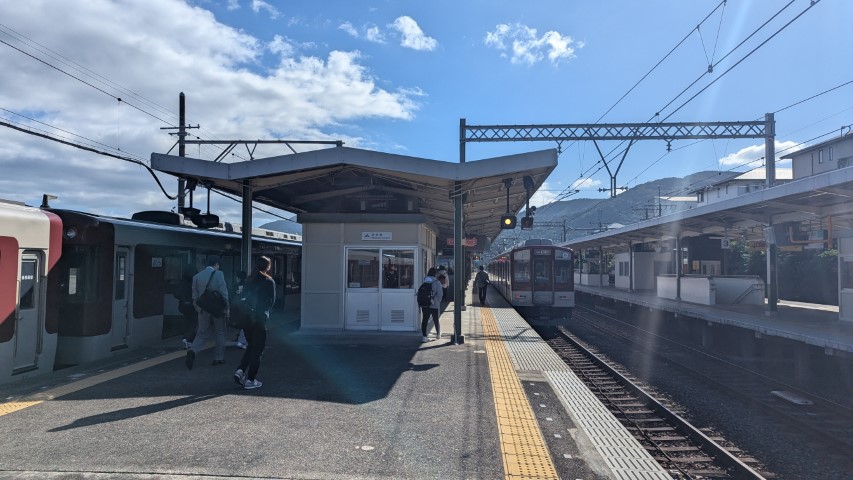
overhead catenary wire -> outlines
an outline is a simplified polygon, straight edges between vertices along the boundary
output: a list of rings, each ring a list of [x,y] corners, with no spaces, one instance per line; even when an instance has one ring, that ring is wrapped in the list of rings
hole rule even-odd
[[[762,47],[779,33],[799,18],[821,0],[815,0],[810,2],[809,6],[775,32],[725,71],[702,89],[680,105],[677,109],[659,121],[665,121],[689,103],[737,66]],[[777,17],[797,0],[792,0],[784,6],[727,53],[720,58],[713,66],[718,65],[759,32],[768,24]],[[650,117],[649,121],[660,116],[660,113],[667,108],[706,75],[712,72],[714,68],[709,68],[665,105]],[[609,152],[597,163],[607,162],[607,158],[611,156],[618,148],[624,144],[623,140]],[[584,177],[589,171],[580,174],[579,179]]]
[[[0,121],[0,125],[32,135],[47,139],[59,143],[83,150],[92,152],[97,154],[114,158],[130,162],[144,167],[154,178],[163,193],[169,200],[177,200],[177,195],[173,196],[168,194],[159,179],[151,168],[143,162],[127,156],[118,155],[68,141],[50,136],[50,135],[26,129],[7,122]]]

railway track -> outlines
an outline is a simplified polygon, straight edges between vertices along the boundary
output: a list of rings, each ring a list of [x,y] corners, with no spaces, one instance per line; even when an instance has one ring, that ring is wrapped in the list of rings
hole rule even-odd
[[[757,479],[766,478],[752,467],[757,463],[753,458],[738,458],[738,450],[725,447],[692,425],[672,410],[648,394],[639,381],[623,369],[614,366],[587,348],[583,343],[561,326],[554,337],[547,340],[551,346],[609,409],[635,436],[660,464],[676,478],[736,479]]]
[[[671,366],[677,367],[706,383],[753,404],[790,424],[799,431],[806,432],[829,448],[853,459],[853,412],[850,408],[716,356],[620,321],[611,316],[582,308],[576,310],[575,320],[587,322],[590,326],[608,335],[613,335],[664,360]],[[608,320],[606,325],[601,320]]]

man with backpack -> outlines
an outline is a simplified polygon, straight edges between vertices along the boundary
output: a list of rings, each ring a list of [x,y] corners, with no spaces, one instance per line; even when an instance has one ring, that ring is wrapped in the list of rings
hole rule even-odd
[[[428,328],[429,320],[432,319],[436,328],[436,340],[441,338],[439,318],[439,311],[443,297],[442,287],[440,283],[436,278],[436,268],[430,268],[422,284],[418,289],[417,294],[417,300],[422,312],[422,320],[421,324],[422,336],[422,342],[428,342]]]

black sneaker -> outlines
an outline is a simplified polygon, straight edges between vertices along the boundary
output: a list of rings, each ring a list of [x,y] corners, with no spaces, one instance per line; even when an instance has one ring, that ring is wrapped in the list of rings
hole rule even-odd
[[[191,370],[193,367],[195,356],[195,352],[191,350],[189,350],[186,357],[185,362],[186,367]]]

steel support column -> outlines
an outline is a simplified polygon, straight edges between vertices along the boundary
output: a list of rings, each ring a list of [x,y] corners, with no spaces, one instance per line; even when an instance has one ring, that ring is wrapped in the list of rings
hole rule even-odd
[[[241,269],[248,274],[251,272],[252,262],[251,254],[252,250],[252,216],[253,186],[249,180],[244,180],[242,188],[242,221],[241,263]]]
[[[463,200],[462,183],[458,181],[454,183],[453,199],[454,203],[454,268],[455,272],[454,281],[454,332],[452,340],[453,344],[464,344],[464,337],[461,326],[461,313],[463,309],[465,300],[465,291],[468,281],[464,265],[463,224]],[[460,142],[459,147],[460,163],[465,163],[465,135],[466,129],[465,120],[463,117],[460,121]]]

